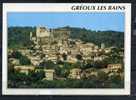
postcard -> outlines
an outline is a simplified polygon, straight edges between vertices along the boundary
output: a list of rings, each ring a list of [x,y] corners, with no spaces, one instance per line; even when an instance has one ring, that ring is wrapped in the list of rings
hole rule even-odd
[[[2,85],[2,89],[3,95],[130,95],[130,87],[131,51],[131,4],[127,3],[95,3],[72,3],[74,4],[54,3],[50,4],[46,3],[3,3],[3,48]]]

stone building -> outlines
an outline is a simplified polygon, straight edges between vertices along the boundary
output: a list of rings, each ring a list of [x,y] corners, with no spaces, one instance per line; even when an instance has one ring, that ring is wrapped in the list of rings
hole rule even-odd
[[[37,42],[39,44],[50,44],[55,42],[59,43],[57,42],[64,44],[64,45],[68,45],[68,42],[67,41],[69,37],[70,33],[70,31],[67,31],[69,30],[63,28],[61,29],[49,29],[45,27],[37,27],[36,29],[36,33],[34,33],[30,32],[30,40],[34,42],[35,44]]]
[[[20,63],[19,59],[13,58],[9,58],[9,62],[14,65],[19,65]]]
[[[101,43],[101,49],[104,49],[105,48],[105,44],[103,43]]]
[[[68,77],[72,79],[80,79],[81,77],[81,69],[77,68],[74,68],[70,70],[70,73]]]
[[[49,30],[45,27],[37,27],[36,32],[36,36],[37,38],[48,37],[50,36],[50,30]]]
[[[38,66],[42,61],[40,57],[38,56],[34,56],[30,57],[31,64],[35,66]]]
[[[36,33],[34,33],[30,32],[30,40],[34,42],[36,44],[48,44],[50,40],[49,41],[49,36],[50,38],[51,34],[50,30],[45,27],[37,27],[36,29]]]
[[[87,68],[89,69],[85,69],[82,73],[82,77],[84,77],[88,78],[92,76],[96,76],[97,77],[98,76],[98,72],[93,68]]]
[[[118,72],[121,68],[122,70],[122,64],[109,64],[107,67],[109,71],[114,72]]]
[[[45,73],[45,78],[43,79],[48,80],[53,80],[54,79],[54,75],[55,71],[54,69],[44,69]]]
[[[30,71],[34,71],[35,69],[35,67],[33,66],[29,66],[25,65],[23,66],[14,66],[14,70],[19,71],[21,73],[25,73],[27,76]]]

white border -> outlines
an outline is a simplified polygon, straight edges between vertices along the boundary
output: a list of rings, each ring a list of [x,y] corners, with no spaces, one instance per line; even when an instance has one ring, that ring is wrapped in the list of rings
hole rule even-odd
[[[68,3],[66,4],[62,3],[61,4],[59,3],[55,4],[55,3],[50,4],[46,3],[47,4],[36,3],[4,3],[3,6],[3,52],[2,59],[3,57],[2,64],[3,64],[2,69],[2,94],[5,95],[130,95],[130,76],[131,56],[131,4],[129,3],[94,3],[83,3],[82,5],[92,5],[99,6],[101,5],[106,6],[110,5],[119,6],[124,6],[127,8],[124,10],[105,10],[101,11],[96,10],[84,11],[87,12],[124,12],[125,14],[125,88],[123,89],[81,89],[83,88],[79,89],[8,89],[7,86],[7,12],[59,12],[84,12],[83,10],[79,11],[78,10],[76,11],[71,10],[71,6],[74,5],[80,5],[82,4],[76,3],[72,3],[74,4]]]

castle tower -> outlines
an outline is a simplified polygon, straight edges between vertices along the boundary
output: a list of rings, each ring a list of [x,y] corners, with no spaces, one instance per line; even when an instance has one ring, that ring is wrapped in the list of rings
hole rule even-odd
[[[104,49],[105,48],[105,44],[103,43],[101,43],[101,49]]]
[[[45,37],[49,37],[50,36],[50,32],[47,28],[43,27],[37,27],[36,30],[36,36],[40,38]]]
[[[35,44],[36,42],[36,37],[34,33],[30,32],[30,40],[34,42]]]
[[[32,40],[32,32],[30,32],[30,40]]]

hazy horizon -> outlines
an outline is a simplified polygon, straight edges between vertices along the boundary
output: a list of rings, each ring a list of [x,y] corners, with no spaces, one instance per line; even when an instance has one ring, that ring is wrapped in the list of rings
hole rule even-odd
[[[54,29],[55,28],[65,27],[68,26],[78,28],[84,28],[89,30],[98,31],[106,31],[110,30],[111,31],[115,31],[124,32],[124,13],[89,13],[80,13],[56,12],[44,12],[46,13],[40,12],[41,13],[37,12],[34,13],[30,12],[12,12],[8,13],[8,27],[32,27],[43,26],[45,27]]]
[[[110,30],[97,30],[89,29],[82,27],[78,27],[66,26],[59,27],[53,28],[48,27],[44,26],[41,27],[45,27],[49,29],[56,29],[65,27],[76,28],[86,29],[87,30],[99,32],[97,31],[110,31],[121,32],[125,32],[123,31]],[[7,28],[14,27],[20,27],[25,28],[26,27],[30,27],[34,28],[35,27],[40,27],[38,26],[10,26]]]

